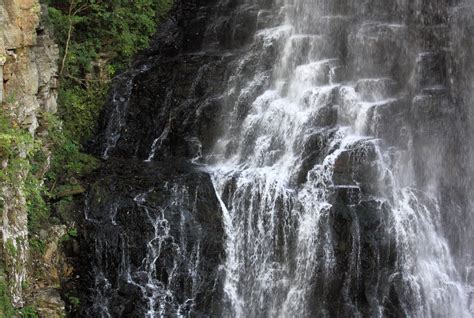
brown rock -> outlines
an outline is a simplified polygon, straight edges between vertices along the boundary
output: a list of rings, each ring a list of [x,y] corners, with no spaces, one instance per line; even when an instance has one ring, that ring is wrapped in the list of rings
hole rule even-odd
[[[38,313],[41,318],[59,318],[64,317],[65,308],[65,304],[61,297],[59,293],[56,289],[48,288],[39,291],[35,296],[36,301],[35,306]]]

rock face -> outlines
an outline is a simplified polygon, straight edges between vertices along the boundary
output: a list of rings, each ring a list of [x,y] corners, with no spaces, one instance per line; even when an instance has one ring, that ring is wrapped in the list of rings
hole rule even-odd
[[[252,34],[239,35],[239,41],[224,51],[217,50],[223,41],[228,41],[226,33],[233,33],[232,28],[246,29],[243,19],[258,12],[248,7],[239,17],[235,15],[233,4],[223,4],[212,1],[177,1],[168,21],[161,25],[151,47],[136,60],[132,69],[118,78],[100,124],[99,134],[92,148],[95,153],[109,160],[89,191],[84,226],[84,262],[81,275],[83,308],[79,316],[152,317],[159,315],[219,316],[222,310],[224,245],[225,239],[222,210],[209,174],[191,160],[209,152],[220,128],[222,104],[222,83],[228,79],[228,65],[238,57],[240,48],[247,43]],[[217,11],[221,17],[218,21],[213,21],[210,16]]]
[[[83,303],[85,310],[79,315],[90,317],[100,316],[125,317],[154,317],[164,312],[201,315],[211,313],[218,316],[223,272],[219,267],[223,258],[224,233],[219,203],[215,196],[215,191],[208,175],[185,163],[161,163],[145,164],[139,161],[120,161],[104,170],[92,187],[86,202],[85,245],[83,267],[91,270],[82,280],[81,290],[88,293]]]
[[[96,290],[83,296],[83,315],[128,317],[179,316],[269,317],[432,316],[472,316],[473,308],[469,301],[473,283],[470,244],[473,230],[472,203],[472,82],[472,1],[303,0],[299,1],[192,1],[177,1],[168,21],[161,25],[150,49],[137,58],[132,68],[117,79],[91,150],[105,159],[104,167],[89,192],[83,229],[87,263],[82,266],[84,290]]]
[[[0,4],[0,94],[1,111],[6,113],[14,119],[14,124],[29,130],[33,136],[39,126],[38,119],[41,111],[50,112],[56,112],[56,81],[58,49],[41,22],[41,8],[39,1],[13,0],[2,0]],[[24,303],[24,298],[22,285],[26,282],[28,274],[27,264],[29,253],[26,202],[22,187],[27,171],[20,171],[16,177],[18,182],[14,184],[1,184],[4,199],[3,206],[1,227],[2,243],[2,262],[8,275],[7,279],[14,306],[21,307]],[[2,163],[2,168],[6,169],[10,163],[6,161]],[[23,157],[27,155],[20,150],[19,156]]]
[[[65,313],[65,309],[64,302],[61,297],[58,291],[52,288],[44,289],[38,291],[35,296],[35,306],[40,317],[44,317],[59,318],[64,317]]]
[[[19,124],[28,128],[33,134],[38,126],[38,117],[39,111],[56,112],[57,85],[56,80],[57,72],[58,48],[51,38],[49,33],[41,23],[41,7],[38,1],[16,1],[4,0],[0,8],[0,18],[2,25],[0,32],[0,61],[1,69],[0,73],[3,80],[0,93],[0,101],[6,104],[12,114],[16,117]]]

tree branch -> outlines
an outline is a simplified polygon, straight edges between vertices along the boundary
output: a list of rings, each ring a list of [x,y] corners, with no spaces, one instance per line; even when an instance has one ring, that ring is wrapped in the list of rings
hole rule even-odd
[[[73,23],[72,19],[73,15],[73,11],[77,3],[73,0],[70,4],[68,12],[68,19],[69,23],[68,27],[68,31],[65,48],[64,55],[62,61],[60,70],[59,75],[61,76],[64,70],[65,65],[69,49],[71,37],[72,35]]]

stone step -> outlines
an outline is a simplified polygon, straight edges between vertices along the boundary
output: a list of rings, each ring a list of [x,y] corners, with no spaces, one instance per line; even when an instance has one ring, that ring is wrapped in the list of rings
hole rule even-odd
[[[330,68],[329,79],[330,84],[339,84],[343,82],[347,79],[347,67],[345,66],[335,66]]]
[[[448,96],[442,95],[418,95],[414,97],[412,103],[411,107],[411,111],[413,118],[418,124],[429,121],[439,121],[446,120],[448,115],[453,115],[455,111],[453,105]]]
[[[413,44],[417,47],[420,52],[428,52],[436,50],[440,48],[449,46],[451,28],[452,27],[446,24],[436,25],[429,25],[417,24],[410,27],[409,31],[410,35],[414,40]]]
[[[418,1],[413,1],[412,10],[413,13],[409,16],[413,23],[428,25],[436,25],[445,24],[449,18],[448,5],[446,5],[447,0],[416,0]]]
[[[352,71],[355,77],[365,77],[372,78],[392,76],[393,70],[399,68],[404,55],[403,40],[407,29],[404,25],[371,22],[362,24],[354,29],[350,34],[348,38],[348,44],[351,53],[349,57]]]
[[[297,85],[303,84],[309,86],[321,86],[329,84],[330,74],[331,68],[338,66],[341,62],[337,59],[326,59],[299,66],[295,69],[294,78]]]
[[[339,91],[339,85],[328,85],[324,86],[321,86],[310,89],[304,92],[302,102],[305,107],[314,109],[321,108],[327,106],[335,105],[337,103],[337,99]]]
[[[293,35],[289,40],[289,45],[288,49],[292,50],[292,52],[297,54],[302,57],[306,59],[306,63],[309,61],[314,61],[317,57],[322,55],[318,53],[325,44],[326,40],[323,36],[319,35],[313,35],[299,34],[297,35]]]
[[[351,16],[341,15],[328,15],[326,16],[322,16],[317,19],[317,28],[320,34],[327,34],[333,36],[340,36],[344,34],[347,30],[349,26]]]
[[[385,100],[395,94],[397,90],[397,83],[393,79],[386,77],[388,78],[372,78],[362,79],[358,80],[355,86],[355,90],[359,95],[362,101],[371,102],[375,102],[381,100]]]
[[[326,39],[326,43],[323,52],[322,56],[328,55],[328,51],[333,56],[337,56],[344,59],[347,53],[346,46],[347,48],[347,35],[349,32],[350,21],[351,21],[349,16],[339,15],[329,15],[327,16],[323,16],[317,19],[317,24],[315,28],[320,34],[324,35]]]
[[[409,110],[409,104],[406,98],[391,98],[386,100],[373,103],[367,112],[366,126],[367,134],[384,140],[384,142],[390,145],[398,144],[399,140],[404,138],[404,120]]]
[[[378,142],[374,139],[368,138],[357,141],[340,154],[334,163],[333,182],[335,186],[357,185],[361,189],[362,193],[372,192],[375,193],[378,187],[377,184],[378,176],[379,172],[375,163],[378,159]]]
[[[263,29],[275,27],[281,22],[279,18],[277,13],[276,13],[272,10],[259,10],[257,16],[257,30],[261,30]]]
[[[319,44],[323,37],[321,35],[311,34],[295,34],[291,36],[289,40],[292,44],[292,45],[296,47],[300,47],[312,45]]]
[[[417,54],[415,71],[415,83],[417,89],[422,89],[437,86],[445,86],[447,78],[446,61],[446,56],[445,52],[439,51],[437,52],[422,52]]]
[[[261,44],[264,46],[272,46],[277,45],[290,35],[293,29],[292,25],[282,25],[274,28],[265,29],[258,31],[255,35],[255,41],[257,45]]]
[[[441,96],[447,96],[449,93],[449,91],[447,87],[443,85],[433,85],[435,86],[427,87],[423,88],[421,91],[421,95]]]
[[[281,7],[279,13],[278,13],[280,21],[285,21],[286,18],[294,16],[296,11],[296,5],[292,4],[288,4]]]
[[[350,13],[350,1],[344,0],[318,0],[318,13],[322,15],[346,15]]]
[[[302,64],[310,62],[314,62],[334,56],[334,46],[331,42],[331,39],[324,35],[308,34],[297,34],[291,36],[288,41],[284,50],[285,54],[283,57],[284,60],[292,63],[295,67]]]
[[[291,182],[295,185],[299,185],[307,181],[307,177],[310,170],[317,164],[321,164],[329,151],[331,141],[338,129],[330,128],[321,128],[319,129],[309,129],[303,133],[298,138],[294,145],[294,151],[300,156],[301,160],[299,165],[295,167],[294,173],[291,178]]]
[[[361,190],[359,186],[353,185],[336,185],[329,188],[334,191],[334,195],[337,201],[338,200],[345,205],[352,205],[357,204],[360,202],[361,198]]]

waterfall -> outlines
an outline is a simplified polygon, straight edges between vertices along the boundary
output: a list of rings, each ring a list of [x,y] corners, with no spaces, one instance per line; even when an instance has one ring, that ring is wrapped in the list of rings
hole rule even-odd
[[[436,186],[432,184],[424,190],[417,190],[412,155],[417,150],[409,145],[407,149],[392,148],[389,142],[408,127],[395,116],[402,112],[406,98],[398,88],[393,68],[397,66],[397,45],[409,27],[403,22],[380,16],[380,21],[361,21],[355,28],[349,23],[355,19],[346,13],[358,10],[356,1],[349,11],[343,1],[282,1],[279,8],[282,24],[256,32],[254,46],[262,50],[277,49],[276,63],[271,72],[258,70],[240,91],[237,98],[230,96],[240,89],[231,81],[227,91],[229,101],[235,105],[230,116],[230,129],[218,142],[212,155],[214,163],[210,167],[218,194],[222,199],[226,213],[227,254],[225,287],[228,317],[302,317],[343,315],[381,317],[390,314],[389,304],[397,300],[402,316],[421,317],[471,317],[468,307],[468,289],[457,269],[444,233]],[[266,80],[265,90],[252,102],[243,119],[238,102],[262,82]],[[343,228],[348,233],[338,233],[335,227],[341,216],[351,223]],[[245,56],[234,75],[239,79],[239,72],[252,57]],[[347,48],[337,41],[345,32],[349,32]],[[418,52],[418,62],[431,57],[432,52]],[[434,83],[424,91],[443,89],[440,83]],[[361,235],[379,237],[383,241],[373,242]],[[414,100],[432,97],[424,92]],[[348,212],[340,212],[341,199]],[[343,57],[343,49],[352,50]],[[340,287],[335,296],[334,286]],[[365,289],[365,296],[357,295]]]
[[[413,0],[239,0],[233,1],[177,0],[171,18],[161,27],[150,49],[141,55],[131,69],[116,79],[94,149],[105,161],[86,199],[84,227],[87,234],[87,275],[92,277],[83,310],[84,316],[113,317],[470,317],[474,315],[474,257],[472,246],[474,223],[472,195],[474,146],[472,125],[474,45],[472,39],[474,4],[469,0]]]

